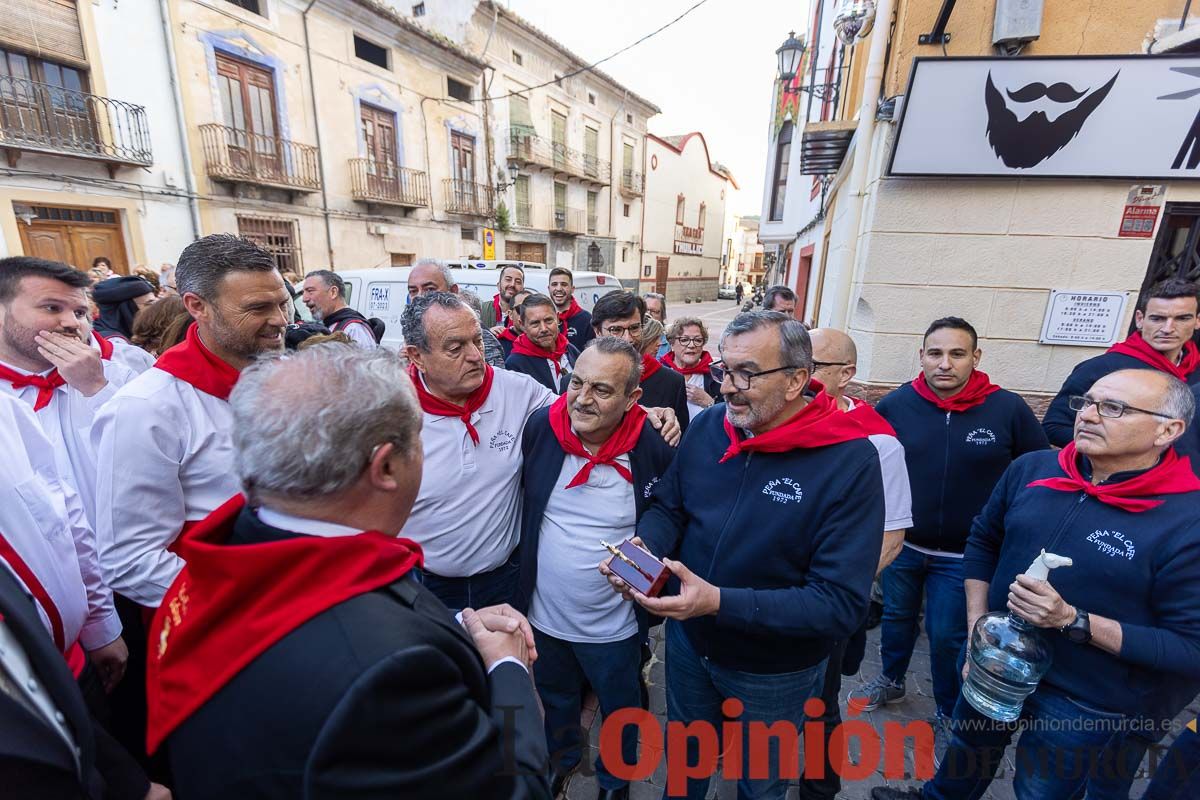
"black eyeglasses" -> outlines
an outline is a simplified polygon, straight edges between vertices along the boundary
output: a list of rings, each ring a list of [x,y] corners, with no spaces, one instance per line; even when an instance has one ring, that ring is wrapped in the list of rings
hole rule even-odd
[[[750,372],[746,370],[728,370],[723,360],[712,363],[709,369],[711,377],[719,383],[723,383],[727,375],[730,379],[735,389],[745,391],[749,389],[751,384],[751,379],[786,370],[794,370],[800,368],[791,365],[787,365],[757,372]]]
[[[1068,402],[1069,409],[1078,413],[1083,411],[1091,405],[1096,405],[1100,416],[1113,419],[1120,418],[1127,412],[1132,411],[1167,419],[1175,419],[1170,415],[1131,406],[1116,400],[1098,400],[1085,396],[1070,396]]]
[[[835,362],[813,361],[813,368],[818,369],[837,366],[846,366],[850,365],[850,362]]]

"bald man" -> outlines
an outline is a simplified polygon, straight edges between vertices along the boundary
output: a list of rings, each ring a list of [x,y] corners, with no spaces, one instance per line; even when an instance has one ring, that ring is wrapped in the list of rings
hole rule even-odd
[[[845,392],[856,373],[857,350],[851,337],[836,328],[817,328],[809,332],[813,348],[813,379],[823,384],[825,392],[833,397],[843,411],[854,415],[871,431],[870,440],[878,452],[885,491],[885,531],[876,576],[898,555],[903,545],[905,530],[912,524],[910,487],[903,448],[890,425],[868,404],[848,397]],[[819,719],[824,724],[826,769],[822,778],[804,778],[799,783],[799,797],[805,800],[832,800],[842,789],[838,772],[829,761],[829,736],[841,723],[839,700],[842,674],[855,674],[865,651],[867,624],[866,619],[850,639],[838,642],[828,659],[822,696],[826,711]]]

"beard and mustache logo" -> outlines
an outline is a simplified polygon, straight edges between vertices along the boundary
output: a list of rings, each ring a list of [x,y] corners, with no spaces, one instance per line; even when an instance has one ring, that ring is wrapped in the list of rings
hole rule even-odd
[[[1014,91],[1006,90],[1009,99],[1018,103],[1027,103],[1046,97],[1059,104],[1079,101],[1077,105],[1051,121],[1044,111],[1037,110],[1021,121],[1008,106],[989,73],[985,89],[985,101],[988,114],[987,137],[993,150],[1006,166],[1017,169],[1024,169],[1036,166],[1059,151],[1078,135],[1086,121],[1105,99],[1119,76],[1119,71],[1106,84],[1090,94],[1076,89],[1065,83],[1056,83],[1048,87],[1037,81]]]

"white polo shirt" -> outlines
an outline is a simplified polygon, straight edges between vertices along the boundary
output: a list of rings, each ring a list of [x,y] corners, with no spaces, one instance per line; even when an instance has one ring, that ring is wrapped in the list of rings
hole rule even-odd
[[[112,593],[103,582],[97,560],[95,539],[78,497],[69,483],[60,477],[53,447],[31,409],[7,396],[0,396],[0,515],[0,532],[41,583],[62,618],[65,648],[77,641],[89,651],[111,643],[120,635],[122,627],[113,604]],[[38,610],[47,630],[51,630],[50,619],[39,603]]]
[[[356,319],[352,319],[343,326],[339,330],[350,338],[354,344],[364,349],[375,349],[378,345],[373,332],[368,324]]]
[[[466,577],[495,569],[509,558],[519,539],[521,502],[522,440],[525,425],[533,411],[552,402],[557,396],[528,375],[496,369],[488,399],[470,418],[481,440],[476,446],[461,418],[423,413],[422,444],[425,458],[421,488],[412,512],[400,535],[421,544],[426,570],[441,577]]]
[[[636,509],[633,485],[619,474],[611,465],[596,465],[585,483],[569,489],[564,488],[588,462],[583,457],[567,454],[548,500],[538,539],[538,573],[528,616],[530,624],[547,634],[571,642],[604,643],[624,640],[635,634],[638,628],[632,605],[614,592],[596,566],[612,555],[600,544],[602,540],[615,544],[635,534]],[[630,470],[630,457],[626,453],[615,460]]]
[[[879,456],[885,496],[885,515],[884,532],[912,528],[912,513],[911,488],[905,460],[905,452],[903,446],[896,437],[885,434],[870,434],[869,439],[876,449]],[[847,413],[861,403],[845,395],[848,404]]]
[[[199,521],[242,489],[233,468],[232,413],[229,404],[158,368],[151,368],[122,388],[98,414],[91,434],[98,462],[96,490],[96,532],[101,546],[101,565],[112,589],[144,606],[157,606],[184,563],[166,548],[181,534],[184,523]]]

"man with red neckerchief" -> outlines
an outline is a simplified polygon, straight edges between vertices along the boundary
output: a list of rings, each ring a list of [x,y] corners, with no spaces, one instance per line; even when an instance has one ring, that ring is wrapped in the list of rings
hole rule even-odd
[[[890,423],[904,449],[911,490],[913,523],[906,534],[902,551],[881,575],[884,607],[881,630],[881,673],[849,697],[867,711],[905,698],[905,678],[918,633],[918,622],[924,598],[926,631],[930,641],[930,664],[936,709],[934,758],[936,763],[947,742],[945,722],[953,712],[961,681],[955,662],[966,638],[962,556],[971,523],[1005,470],[1018,456],[1049,446],[1035,415],[1022,398],[991,383],[987,375],[977,369],[982,354],[974,327],[959,317],[946,317],[929,324],[919,355],[922,372],[912,381],[887,394],[876,406],[876,412]]]
[[[579,351],[561,330],[553,302],[548,296],[532,294],[517,306],[523,331],[513,343],[512,351],[505,361],[505,369],[528,375],[557,394],[563,393]]]
[[[1072,440],[1075,414],[1069,407],[1069,397],[1081,395],[1098,379],[1117,370],[1135,368],[1158,370],[1191,384],[1200,384],[1200,353],[1194,338],[1200,322],[1197,312],[1200,301],[1200,288],[1194,283],[1172,278],[1149,290],[1144,307],[1135,311],[1134,318],[1135,331],[1101,355],[1083,361],[1075,367],[1048,408],[1042,423],[1051,444],[1060,448]]]
[[[667,714],[672,723],[703,721],[717,729],[727,722],[723,708],[740,723],[787,723],[803,731],[805,701],[820,695],[827,659],[837,640],[851,635],[866,614],[875,561],[862,555],[881,551],[885,501],[879,459],[866,430],[852,415],[842,413],[820,384],[812,381],[811,343],[802,323],[777,312],[759,311],[739,314],[724,331],[721,342],[723,408],[697,417],[637,526],[640,539],[676,576],[660,598],[644,597],[610,574],[611,585],[653,614],[666,617]],[[771,753],[768,776],[739,780],[739,797],[784,798],[798,753]],[[688,780],[687,797],[704,798],[708,779]],[[687,764],[698,764],[695,737],[689,741]],[[743,776],[762,773],[749,767],[750,752],[743,752]]]
[[[574,295],[573,274],[569,269],[558,267],[550,271],[548,281],[548,294],[554,305],[560,322],[559,329],[580,353],[595,336],[592,326],[592,318],[589,312],[581,308]]]
[[[705,349],[709,336],[707,326],[697,317],[684,317],[675,320],[665,335],[671,349],[660,358],[661,363],[684,377],[689,420],[721,400],[720,385],[710,374],[710,368],[713,362],[712,354]]]
[[[1011,464],[973,525],[964,558],[968,626],[990,611],[1015,613],[1037,627],[1051,650],[1052,664],[1023,706],[1020,723],[1002,724],[985,719],[961,696],[955,708],[952,743],[936,776],[920,790],[873,790],[878,800],[976,798],[985,792],[999,761],[986,754],[1002,753],[1020,725],[1013,790],[1021,798],[1089,797],[1099,800],[1125,800],[1146,748],[1200,691],[1200,480],[1172,447],[1194,417],[1195,401],[1187,385],[1164,372],[1135,369],[1111,372],[1070,403],[1077,411],[1074,441],[1061,451],[1028,454]],[[1043,582],[1022,573],[1043,550],[1072,560]],[[978,668],[969,656],[963,673]]]

